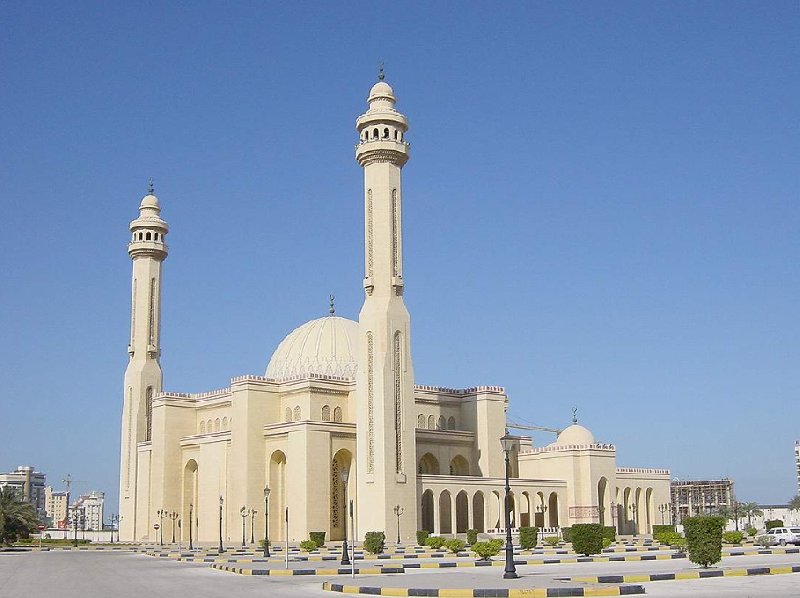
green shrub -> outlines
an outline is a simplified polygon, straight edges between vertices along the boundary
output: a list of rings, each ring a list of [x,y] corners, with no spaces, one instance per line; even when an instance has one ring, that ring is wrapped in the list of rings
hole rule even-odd
[[[603,527],[599,524],[577,524],[571,527],[571,540],[574,552],[587,556],[600,553],[603,547]]]
[[[470,547],[474,553],[482,560],[488,561],[492,557],[498,554],[500,550],[500,548],[494,539],[487,542],[477,542]]]
[[[538,528],[534,527],[521,527],[519,530],[519,540],[521,549],[525,550],[529,550],[536,547],[538,534]]]
[[[426,541],[430,534],[429,530],[416,530],[416,537],[417,545],[423,547],[421,546],[426,546]]]
[[[683,523],[688,547],[688,557],[691,562],[698,564],[705,568],[721,560],[722,534],[726,521],[723,517],[713,516],[698,516],[686,518]]]
[[[560,539],[556,536],[550,536],[543,538],[543,542],[548,545],[552,547],[554,547],[558,545],[560,541]]]
[[[317,544],[312,540],[304,540],[300,542],[300,547],[302,551],[308,552],[313,551],[317,549]]]
[[[673,546],[680,545],[684,539],[680,534],[674,531],[664,531],[654,534],[654,539],[661,544],[668,546]]]
[[[261,550],[263,550],[268,546],[272,546],[271,541],[264,539],[263,539],[259,541],[259,546]]]
[[[652,525],[654,538],[658,533],[669,532],[675,533],[676,531],[675,526],[671,525]]]
[[[755,544],[764,547],[770,547],[778,543],[774,536],[768,534],[764,534],[756,537],[754,541]]]
[[[321,547],[325,545],[325,540],[326,532],[322,531],[313,531],[309,533],[309,539],[315,543],[317,547]]]
[[[605,537],[603,538],[602,539],[602,543],[603,549],[609,548],[612,545],[613,541]]]
[[[465,542],[459,539],[450,539],[445,542],[444,545],[451,553],[456,554],[464,550],[466,546]]]
[[[616,540],[616,528],[612,526],[603,526],[603,538],[609,541],[609,545]]]
[[[564,542],[570,542],[572,541],[571,536],[571,528],[569,527],[563,527],[565,528],[561,528],[562,536]]]
[[[504,540],[503,540],[499,538],[495,538],[490,540],[489,539],[489,543],[497,548],[498,551],[503,548],[504,544],[505,544]]]
[[[478,531],[475,529],[469,529],[466,533],[466,541],[467,545],[471,546],[477,542],[478,535]]]
[[[775,519],[773,520],[766,520],[765,525],[766,531],[770,531],[768,530],[778,527],[783,527],[784,525],[783,521],[779,519]]]
[[[722,533],[722,538],[725,543],[737,545],[741,543],[745,535],[740,531],[726,531]]]
[[[366,532],[363,546],[364,550],[372,554],[379,554],[383,553],[385,545],[385,532]]]
[[[436,550],[441,549],[445,542],[444,538],[436,536],[429,536],[425,541],[425,545]]]
[[[751,537],[755,537],[757,533],[757,529],[756,528],[751,526],[746,529],[746,531],[747,535]]]

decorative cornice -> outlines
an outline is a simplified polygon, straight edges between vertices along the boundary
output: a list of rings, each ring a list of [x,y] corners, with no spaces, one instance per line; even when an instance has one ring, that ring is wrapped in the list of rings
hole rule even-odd
[[[378,148],[372,149],[361,149],[361,146],[357,146],[357,160],[362,167],[377,163],[391,163],[401,167],[408,161],[409,157],[407,153],[398,150]]]
[[[611,444],[596,443],[594,444],[574,444],[560,445],[554,444],[543,447],[533,448],[519,452],[520,456],[545,453],[560,452],[580,450],[588,450],[612,452],[616,450],[615,445]]]
[[[616,473],[621,474],[639,474],[662,475],[670,475],[670,469],[650,468],[642,468],[620,467],[616,467]]]

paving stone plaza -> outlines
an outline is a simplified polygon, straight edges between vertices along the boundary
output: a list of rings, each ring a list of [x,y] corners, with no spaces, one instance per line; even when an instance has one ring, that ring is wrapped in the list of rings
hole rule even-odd
[[[503,580],[503,557],[481,562],[470,551],[453,554],[414,547],[387,546],[385,555],[364,554],[357,545],[353,566],[340,566],[341,554],[333,545],[307,554],[292,546],[288,555],[277,545],[268,559],[252,548],[228,546],[224,553],[208,546],[190,551],[176,545],[128,545],[31,549],[0,552],[0,596],[45,597],[57,590],[59,597],[114,596],[122,598],[144,596],[171,596],[178,592],[201,598],[229,596],[335,596],[339,593],[402,596],[603,596],[628,595],[677,596],[800,596],[800,547],[764,549],[752,546],[725,547],[723,559],[716,567],[702,569],[689,562],[684,553],[646,541],[617,543],[598,556],[582,557],[565,547],[514,552],[519,579]]]

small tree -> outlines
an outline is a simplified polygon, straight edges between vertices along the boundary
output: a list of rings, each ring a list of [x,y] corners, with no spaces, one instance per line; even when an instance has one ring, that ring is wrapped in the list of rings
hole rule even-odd
[[[12,487],[2,487],[0,491],[0,543],[11,544],[19,538],[26,538],[37,529],[38,519],[34,506],[22,500],[18,493]]]
[[[416,540],[418,546],[426,546],[426,541],[430,534],[429,530],[416,530]]]
[[[477,542],[471,547],[473,552],[482,560],[488,561],[491,557],[496,555],[499,553],[501,546],[494,541],[489,541],[487,542]]]
[[[477,542],[478,535],[478,531],[475,529],[469,529],[466,533],[466,541],[467,545],[471,546]]]
[[[575,552],[588,556],[592,554],[599,554],[603,548],[603,527],[599,524],[576,524],[571,527],[571,543]]]
[[[740,511],[742,515],[747,517],[748,527],[752,527],[752,517],[759,517],[763,516],[763,511],[759,507],[757,503],[753,502],[748,502],[746,503],[740,503]]]
[[[384,551],[385,541],[385,532],[366,532],[363,546],[366,551],[372,554],[380,554]]]
[[[790,510],[796,511],[800,511],[800,494],[796,495],[789,501],[788,506]]]
[[[534,527],[521,527],[519,530],[519,540],[521,549],[525,550],[529,550],[535,547],[537,543],[538,529]]]
[[[689,560],[705,568],[721,560],[722,534],[725,524],[725,519],[717,516],[698,516],[686,518],[683,522],[686,536]]]

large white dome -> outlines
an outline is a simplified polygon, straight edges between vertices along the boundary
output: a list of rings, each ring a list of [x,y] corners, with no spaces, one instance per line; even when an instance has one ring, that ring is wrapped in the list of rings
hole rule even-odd
[[[337,316],[332,315],[310,321],[297,328],[284,338],[273,354],[267,367],[266,377],[280,380],[290,378],[303,377],[311,374],[351,378],[355,378],[357,370],[358,341],[358,322]]]

